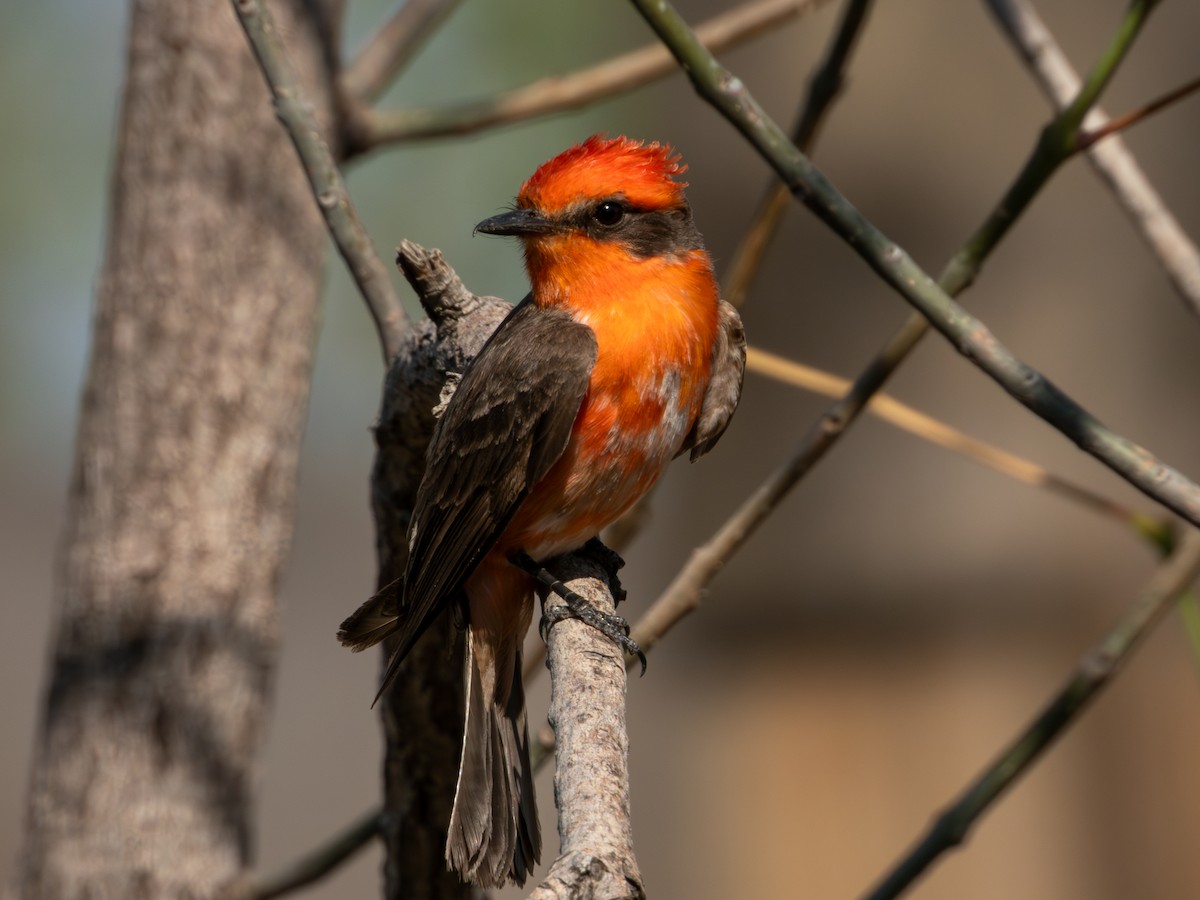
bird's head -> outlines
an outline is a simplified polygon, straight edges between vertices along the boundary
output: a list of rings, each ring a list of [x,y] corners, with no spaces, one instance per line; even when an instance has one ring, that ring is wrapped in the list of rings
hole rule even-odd
[[[654,143],[644,144],[622,136],[611,139],[596,134],[545,163],[523,184],[513,209],[479,223],[474,230],[493,235],[512,235],[522,238],[527,268],[536,300],[547,303],[567,295],[582,281],[612,276],[613,266],[633,267],[650,260],[685,263],[699,253],[706,267],[709,263],[683,191],[687,184],[675,179],[687,169],[670,147]]]

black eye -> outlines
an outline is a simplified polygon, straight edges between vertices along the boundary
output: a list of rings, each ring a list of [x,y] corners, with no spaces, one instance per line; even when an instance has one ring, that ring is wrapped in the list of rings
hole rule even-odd
[[[593,217],[597,223],[603,226],[613,226],[620,222],[625,214],[625,209],[620,203],[613,201],[604,201],[599,204],[593,212]]]

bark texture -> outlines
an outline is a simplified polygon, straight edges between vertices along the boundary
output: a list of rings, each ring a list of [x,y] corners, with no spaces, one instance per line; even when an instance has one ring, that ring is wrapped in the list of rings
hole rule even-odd
[[[27,838],[15,885],[28,898],[212,897],[244,871],[250,859],[252,787],[278,645],[277,581],[291,536],[298,453],[307,405],[325,235],[314,202],[230,7],[226,3],[144,0],[134,3],[106,255],[96,303],[93,342],[79,425],[57,635],[30,791]],[[316,4],[297,1],[275,5],[281,31],[322,121],[330,119],[329,72],[335,35]]]
[[[458,771],[463,727],[462,638],[450,616],[443,616],[409,654],[397,679],[381,701],[386,742],[384,839],[386,844],[385,897],[408,900],[438,900],[475,897],[481,893],[445,869],[444,848]],[[376,521],[380,588],[402,574],[407,557],[407,532],[409,517],[424,468],[425,456],[447,373],[461,373],[512,307],[500,299],[472,295],[438,253],[405,241],[398,250],[398,263],[429,316],[409,332],[387,375],[376,432],[377,453],[372,480],[373,509]]]
[[[553,676],[549,718],[556,735],[555,795],[561,851],[543,882],[530,895],[530,900],[639,900],[646,897],[633,847],[628,764],[628,740],[625,718],[626,669],[622,652],[609,638],[579,620],[568,619],[555,624],[548,635],[547,664]],[[568,555],[552,562],[552,570],[560,579],[602,612],[613,613],[613,601],[599,564],[583,555]],[[553,593],[545,600],[547,608],[565,603]]]

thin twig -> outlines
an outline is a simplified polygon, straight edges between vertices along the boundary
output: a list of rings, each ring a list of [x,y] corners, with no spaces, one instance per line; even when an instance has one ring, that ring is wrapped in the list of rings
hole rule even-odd
[[[805,102],[793,138],[796,146],[809,154],[827,110],[843,89],[847,62],[861,32],[871,5],[871,0],[848,0],[837,30],[823,61],[810,80]],[[771,241],[778,229],[791,198],[789,187],[774,180],[765,192],[753,219],[737,248],[726,274],[722,291],[724,299],[736,307],[742,306]]]
[[[820,124],[844,86],[844,71],[865,21],[872,0],[849,0],[822,63],[811,77],[796,132],[797,145],[808,149],[815,141]],[[723,298],[736,307],[741,306],[791,197],[790,190],[773,179],[727,270],[722,291]],[[654,494],[650,492],[640,498],[632,508],[606,531],[604,538],[607,545],[619,551],[630,543],[649,520]]]
[[[923,838],[868,895],[866,900],[889,900],[900,895],[943,853],[961,844],[978,818],[1030,768],[1107,684],[1143,638],[1200,574],[1200,534],[1190,530],[1176,551],[1156,572],[1136,601],[1109,635],[1084,656],[1072,676],[1049,704],[952,805],[941,814]]]
[[[1089,148],[1087,157],[1091,165],[1108,185],[1165,271],[1188,308],[1200,316],[1200,251],[1165,205],[1119,136]],[[1059,109],[1066,107],[1078,92],[1080,81],[1066,57],[1027,0],[986,0],[1006,35],[1028,64],[1044,92]],[[1092,130],[1103,127],[1109,118],[1101,111],[1094,108],[1084,121],[1084,128]]]
[[[880,393],[872,397],[867,410],[889,424],[1028,485],[1045,489],[1125,524],[1157,546],[1162,546],[1174,532],[1170,524],[1135,511],[1101,494],[1054,474],[1038,464],[966,434],[886,394]],[[747,358],[747,369],[812,392],[835,398],[843,396],[852,383],[848,380],[750,346]]]
[[[698,42],[667,0],[631,0],[685,67],[700,93],[734,124],[786,181],[801,200],[852,247],[876,273],[914,307],[963,354],[1001,386],[1009,394],[1139,490],[1195,524],[1200,524],[1200,487],[1142,447],[1108,428],[1039,372],[1020,360],[991,334],[984,324],[961,307],[902,249],[859,213],[802,152],[797,150],[739,80],[721,66]],[[1134,0],[1107,54],[1104,85],[1136,36],[1154,4],[1151,0]],[[1052,149],[1071,147],[1061,143],[1076,134],[1087,106],[1074,106],[1044,131],[1041,143]],[[956,269],[949,277],[952,281],[962,275]],[[976,249],[969,247],[964,255],[969,258]]]
[[[384,812],[380,807],[374,807],[344,830],[302,858],[291,863],[278,872],[240,889],[236,894],[236,900],[272,900],[314,883],[327,875],[378,836]]]
[[[856,378],[850,390],[809,429],[792,455],[749,496],[706,543],[698,548],[632,632],[642,649],[648,651],[674,623],[688,614],[699,601],[701,591],[790,491],[841,437],[929,329],[929,322],[915,312]],[[1029,159],[994,210],[946,266],[939,285],[945,293],[954,296],[969,287],[988,256],[1071,151],[1073,139],[1088,108],[1094,103],[1130,46],[1133,34],[1126,21],[1072,102],[1042,132]],[[764,154],[775,144],[786,149],[789,165],[777,168],[803,197],[875,267],[903,264],[903,275],[928,291],[928,277],[852,208],[780,134],[777,128],[747,94],[752,115],[761,115],[761,124],[774,130]],[[745,92],[740,83],[692,44],[689,71],[703,67],[705,81],[728,85]],[[753,132],[753,122],[745,124],[740,104],[725,112]],[[797,174],[790,164],[794,156],[804,163]],[[672,27],[686,29],[680,20]]]
[[[1086,130],[1080,134],[1077,140],[1080,150],[1086,151],[1099,141],[1125,130],[1179,101],[1200,89],[1200,77],[1189,82],[1138,108],[1113,119],[1105,125]]]
[[[232,0],[233,7],[245,31],[273,96],[277,112],[297,151],[331,235],[365,300],[376,325],[385,361],[389,362],[396,352],[409,321],[383,264],[375,253],[370,239],[350,200],[348,191],[330,151],[320,134],[310,105],[302,95],[297,79],[268,12],[261,0]]]
[[[342,87],[348,96],[357,102],[368,102],[377,99],[459,4],[460,0],[402,0],[400,6],[386,22],[372,35],[342,72]]]
[[[658,80],[677,71],[669,53],[658,42],[599,64],[567,75],[550,77],[484,98],[440,107],[393,110],[361,110],[357,137],[365,149],[390,143],[467,134],[487,128],[577,108]],[[746,41],[821,4],[827,0],[757,0],[716,16],[697,27],[697,37],[716,53]]]

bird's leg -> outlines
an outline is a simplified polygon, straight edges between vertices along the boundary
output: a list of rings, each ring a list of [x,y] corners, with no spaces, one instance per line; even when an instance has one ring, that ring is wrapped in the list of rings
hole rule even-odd
[[[539,631],[544,641],[553,625],[565,618],[577,618],[599,631],[620,647],[626,654],[636,656],[640,662],[643,675],[646,668],[646,657],[638,645],[629,635],[630,628],[627,621],[620,616],[603,613],[576,592],[572,591],[541,564],[535,561],[524,552],[516,552],[509,557],[510,562],[531,576],[546,588],[564,600],[566,607],[555,607],[545,611],[539,624]],[[600,545],[608,554],[613,552]]]

